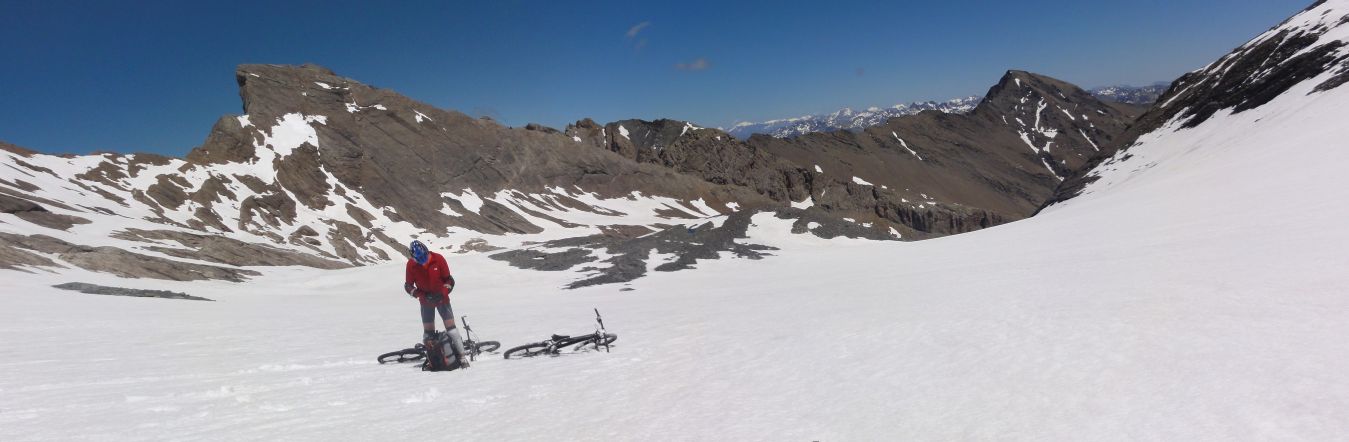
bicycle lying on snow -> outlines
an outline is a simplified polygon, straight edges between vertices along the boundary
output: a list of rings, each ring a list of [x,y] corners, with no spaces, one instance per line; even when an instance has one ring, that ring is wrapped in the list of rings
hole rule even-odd
[[[466,316],[461,316],[461,323],[465,331],[464,350],[473,362],[477,356],[483,353],[492,353],[499,349],[501,345],[498,341],[479,341],[478,337],[466,320]],[[426,356],[426,350],[423,343],[418,343],[414,347],[387,353],[380,355],[377,359],[380,364],[412,362],[423,360]]]
[[[505,359],[530,357],[542,355],[558,355],[563,348],[571,347],[573,351],[579,351],[591,346],[597,350],[602,346],[607,353],[611,344],[617,339],[617,335],[606,331],[600,312],[595,309],[597,327],[594,333],[581,336],[553,335],[548,340],[518,346],[507,350],[504,354]]]

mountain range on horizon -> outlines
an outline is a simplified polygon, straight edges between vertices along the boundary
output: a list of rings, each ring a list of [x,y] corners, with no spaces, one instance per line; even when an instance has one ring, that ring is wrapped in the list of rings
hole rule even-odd
[[[884,108],[872,107],[859,111],[846,107],[832,113],[808,115],[790,118],[769,120],[760,122],[744,121],[733,124],[727,132],[738,138],[746,139],[755,134],[764,134],[779,138],[789,138],[813,132],[828,132],[840,130],[858,130],[877,125],[893,117],[911,115],[930,110],[948,113],[962,114],[972,111],[982,98],[978,96],[970,96],[941,101],[931,101],[904,103]],[[1087,91],[1102,100],[1142,106],[1151,105],[1164,91],[1170,82],[1155,82],[1145,86],[1120,85],[1092,88]]]

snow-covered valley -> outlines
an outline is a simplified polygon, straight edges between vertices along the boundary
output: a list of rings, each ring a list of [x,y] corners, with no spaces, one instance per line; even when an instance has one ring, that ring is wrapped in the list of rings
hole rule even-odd
[[[1217,61],[1182,77],[1127,130],[1127,145],[1086,162],[1088,172],[1063,177],[1052,204],[1030,218],[960,234],[905,243],[820,234],[832,220],[807,217],[823,203],[812,194],[791,220],[749,203],[756,193],[717,186],[609,154],[572,150],[563,135],[539,130],[518,132],[466,118],[454,132],[553,143],[531,152],[549,157],[553,168],[535,169],[538,158],[522,154],[518,176],[480,178],[505,187],[557,170],[610,177],[588,183],[608,193],[560,187],[490,193],[459,187],[402,211],[365,209],[329,214],[290,207],[289,220],[258,222],[256,231],[207,233],[240,241],[275,236],[280,248],[211,245],[207,239],[125,235],[167,211],[94,210],[96,187],[69,188],[61,165],[85,160],[7,152],[2,202],[18,209],[1,213],[0,284],[0,440],[364,440],[394,438],[501,440],[1337,440],[1349,435],[1349,320],[1349,228],[1349,128],[1344,125],[1349,93],[1349,0],[1318,3]],[[378,365],[376,355],[410,346],[422,336],[415,301],[404,295],[400,243],[414,236],[436,239],[456,277],[453,306],[482,339],[502,341],[503,349],[561,334],[590,333],[596,308],[618,340],[610,351],[582,351],[516,361],[489,354],[465,370],[425,373],[413,364]],[[300,224],[324,225],[322,219],[350,219],[391,240],[331,235],[316,243],[281,240]],[[180,292],[212,301],[92,295],[52,287],[69,282]],[[278,252],[343,254],[338,245],[372,245],[331,268],[255,262],[311,262]],[[209,263],[240,278],[158,279],[161,269],[203,268]],[[579,244],[598,256],[581,264],[524,266]],[[107,168],[108,183],[139,202],[132,163]],[[161,260],[138,278],[115,276],[127,266],[91,265],[89,259]],[[400,220],[422,205],[450,217],[438,232]],[[679,198],[618,191],[643,179],[672,181]],[[604,270],[587,264],[602,261],[642,277],[576,286]],[[166,232],[189,232],[192,205],[166,216],[182,222]],[[686,270],[659,269],[684,254],[699,255]],[[881,178],[848,173],[855,185],[874,189]],[[67,204],[95,212],[71,224]],[[688,232],[679,249],[652,244]],[[472,247],[480,236],[511,250]],[[185,173],[195,169],[171,161],[157,166]],[[169,241],[200,249],[184,256]],[[416,120],[458,118],[442,111]],[[353,208],[369,202],[343,193]],[[761,256],[734,252],[752,244]]]
[[[614,286],[559,290],[575,274],[518,270],[479,255],[449,257],[460,284],[452,299],[481,336],[512,346],[557,333],[587,333],[593,326],[590,308],[598,307],[620,339],[610,353],[592,352],[529,360],[482,359],[469,370],[436,374],[374,363],[374,355],[412,344],[419,336],[414,303],[399,292],[401,263],[338,270],[272,269],[250,283],[130,281],[74,270],[60,275],[5,272],[0,328],[0,439],[369,439],[393,436],[469,439],[773,440],[942,439],[1333,439],[1349,432],[1342,415],[1349,407],[1349,347],[1344,345],[1349,233],[1341,227],[1349,195],[1341,170],[1349,161],[1337,115],[1349,101],[1349,88],[1304,95],[1317,81],[1308,81],[1261,108],[1146,139],[1084,195],[1033,218],[969,234],[912,243],[830,240],[788,233],[790,222],[756,214],[750,239],[782,248],[764,260],[725,259],[701,262],[695,271],[653,274],[620,291]],[[218,300],[201,302],[80,295],[47,287],[72,280],[172,289]]]

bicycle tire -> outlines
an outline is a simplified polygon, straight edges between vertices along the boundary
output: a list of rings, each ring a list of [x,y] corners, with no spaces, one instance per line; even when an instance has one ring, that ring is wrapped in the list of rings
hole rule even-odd
[[[410,348],[382,354],[376,359],[380,364],[393,363],[401,363],[422,360],[425,356],[425,351],[414,348]]]
[[[549,353],[548,348],[550,343],[544,342],[536,342],[515,347],[506,351],[503,356],[505,359],[531,357]]]
[[[476,349],[480,352],[486,353],[495,352],[500,348],[501,344],[497,341],[483,341],[475,344]]]

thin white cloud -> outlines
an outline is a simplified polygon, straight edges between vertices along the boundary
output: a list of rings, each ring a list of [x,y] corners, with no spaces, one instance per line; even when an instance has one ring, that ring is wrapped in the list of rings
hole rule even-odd
[[[626,37],[630,39],[634,38],[643,30],[650,25],[650,21],[644,21],[632,26],[626,33]]]
[[[678,63],[674,66],[679,70],[698,71],[707,69],[711,67],[711,63],[702,57],[700,57],[688,63]]]

